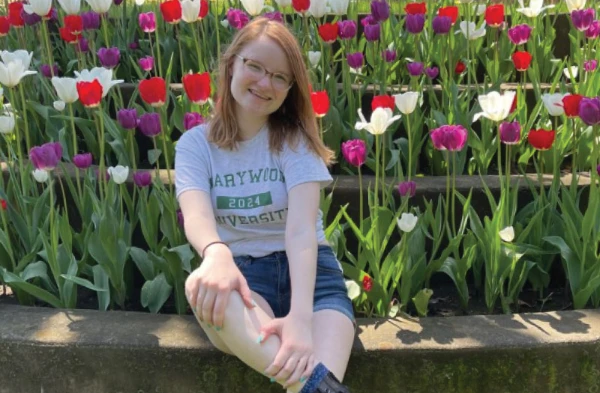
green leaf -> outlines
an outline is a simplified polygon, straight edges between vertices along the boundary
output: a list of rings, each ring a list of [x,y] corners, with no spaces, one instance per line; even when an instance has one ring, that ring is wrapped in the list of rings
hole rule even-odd
[[[164,274],[162,272],[154,279],[145,283],[142,288],[141,293],[141,302],[143,306],[148,308],[153,313],[157,313],[168,299],[172,291],[172,287],[168,284]]]
[[[4,269],[0,269],[0,273],[4,282],[11,287],[19,289],[51,305],[56,308],[64,308],[64,306],[59,298],[47,291],[25,281],[20,277]]]
[[[157,273],[154,266],[152,262],[149,258],[147,252],[140,248],[136,247],[131,247],[129,251],[131,257],[146,281],[153,280],[151,279],[155,278]]]
[[[424,288],[418,292],[416,296],[411,299],[415,305],[417,312],[419,316],[423,317],[427,316],[428,306],[429,301],[433,293],[432,289]]]
[[[99,292],[104,292],[108,290],[105,288],[100,287],[96,286],[89,281],[89,280],[74,276],[70,275],[62,274],[61,277],[76,284],[80,285],[94,291]]]
[[[34,278],[40,278],[44,277],[47,278],[47,264],[42,261],[37,261],[39,262],[32,263],[26,266],[22,273],[20,275],[24,281],[28,281]]]
[[[152,149],[148,150],[148,160],[150,165],[154,165],[158,160],[162,152],[160,149]]]
[[[551,244],[559,249],[562,257],[565,262],[566,266],[567,274],[571,288],[577,290],[580,286],[580,281],[581,279],[579,266],[581,263],[571,249],[565,242],[561,237],[555,236],[548,236],[543,238],[543,240]]]
[[[98,309],[105,312],[110,304],[110,293],[109,278],[105,271],[101,265],[96,265],[92,268],[94,280],[94,286],[102,289],[102,291],[97,291]]]

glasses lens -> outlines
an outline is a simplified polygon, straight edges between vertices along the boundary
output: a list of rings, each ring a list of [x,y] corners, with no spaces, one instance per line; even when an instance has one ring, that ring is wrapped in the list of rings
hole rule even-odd
[[[285,75],[279,74],[274,74],[272,77],[272,83],[274,88],[278,90],[285,90],[289,88],[290,84],[290,83]]]
[[[245,64],[245,65],[249,72],[258,77],[261,77],[265,75],[265,69],[259,64],[253,61],[249,60],[247,60]]]

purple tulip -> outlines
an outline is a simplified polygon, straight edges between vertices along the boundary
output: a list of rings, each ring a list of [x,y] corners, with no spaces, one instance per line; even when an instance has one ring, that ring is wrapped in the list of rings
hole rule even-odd
[[[596,125],[600,124],[600,97],[594,97],[592,98],[584,97],[581,101],[579,105],[579,116],[585,124],[590,125]]]
[[[180,227],[184,228],[184,217],[182,212],[181,209],[178,209],[176,212],[177,217],[177,221]]]
[[[373,17],[374,16],[370,14],[365,17],[361,19],[361,23],[363,27],[367,26],[368,25],[374,25],[378,24],[378,21]]]
[[[348,64],[351,68],[358,69],[362,67],[364,63],[364,55],[360,52],[355,52],[357,53],[352,53],[347,55],[347,60]]]
[[[112,47],[110,48],[100,48],[97,52],[97,54],[101,64],[104,68],[112,69],[118,65],[120,58],[120,50],[116,47]]]
[[[243,11],[235,8],[232,8],[227,11],[227,20],[230,26],[231,26],[238,30],[242,28],[249,22],[249,18],[247,14]]]
[[[407,31],[412,34],[418,34],[422,32],[424,28],[425,20],[425,16],[422,14],[408,14],[406,16],[405,23]]]
[[[600,175],[600,165],[598,165],[596,169],[598,174],[599,177]]]
[[[338,26],[339,36],[342,39],[349,39],[353,38],[356,34],[357,32],[357,26],[355,21],[351,20],[342,20],[344,21],[339,21],[337,22]]]
[[[529,25],[525,24],[521,24],[513,27],[509,29],[507,33],[510,40],[513,44],[518,45],[522,45],[526,43],[529,39],[531,34],[532,29]]]
[[[277,21],[278,22],[283,23],[283,17],[281,13],[282,12],[276,11],[272,12],[267,12],[262,15],[264,17],[273,21]]]
[[[184,114],[184,129],[187,131],[196,126],[204,123],[204,119],[200,113],[194,112],[189,112]]]
[[[395,61],[397,57],[397,53],[395,50],[387,49],[385,50],[384,50],[382,54],[382,58],[388,63],[394,62]]]
[[[448,34],[452,26],[452,18],[448,16],[435,16],[433,19],[432,23],[432,27],[435,34],[443,35]]]
[[[407,68],[411,76],[416,77],[420,76],[423,72],[424,67],[423,63],[419,62],[412,62],[407,64]]]
[[[58,142],[50,142],[39,146],[34,147],[30,150],[29,155],[30,159],[35,169],[52,170],[56,167],[62,156],[62,145]]]
[[[138,21],[140,27],[144,33],[151,33],[155,31],[156,29],[156,17],[154,12],[147,12],[145,13],[140,13],[138,17]]]
[[[58,21],[58,11],[56,7],[52,7],[49,13],[50,15],[49,19],[48,20],[49,22],[54,23]]]
[[[139,129],[145,136],[152,137],[159,135],[161,132],[160,114],[156,113],[144,113],[139,119]]]
[[[373,24],[375,25],[370,25],[364,26],[364,33],[366,40],[371,42],[376,41],[380,39],[380,25],[378,24]]]
[[[82,12],[81,15],[84,30],[98,30],[100,27],[100,15],[97,13],[93,11],[89,11],[87,12]]]
[[[143,71],[150,72],[153,68],[154,58],[151,56],[147,56],[145,57],[141,58],[137,61],[140,67]]]
[[[82,36],[80,36],[80,37],[77,44],[75,45],[75,49],[81,53],[85,53],[89,51],[89,44],[87,39],[86,39]]]
[[[122,0],[113,0],[113,4],[117,6],[118,6],[124,1]]]
[[[342,143],[341,149],[343,157],[349,164],[353,166],[358,167],[362,166],[365,162],[367,156],[366,145],[364,141],[360,139],[353,139]]]
[[[135,50],[139,48],[139,43],[136,41],[134,41],[128,44],[128,48],[132,50]]]
[[[50,65],[46,64],[42,64],[40,67],[40,71],[43,76],[47,78],[52,78],[53,75],[58,76],[59,71],[58,66],[56,63],[51,69]]]
[[[416,193],[416,183],[413,181],[404,181],[400,183],[399,182],[398,188],[399,194],[403,197],[407,196],[410,197],[414,197]]]
[[[431,131],[430,136],[435,149],[439,150],[460,151],[465,146],[468,132],[462,125],[445,125]]]
[[[23,10],[22,9],[21,14],[21,15],[25,24],[29,26],[33,26],[40,22],[41,22],[42,18],[38,15],[34,13],[33,14],[29,14]]]
[[[84,170],[90,167],[92,163],[93,158],[91,153],[83,153],[81,154],[76,154],[73,158],[72,160],[74,165],[78,168]]]
[[[139,125],[139,120],[137,116],[137,111],[134,107],[134,109],[120,109],[117,113],[117,119],[119,123],[124,129],[129,130],[135,129]]]
[[[148,171],[138,171],[133,174],[133,180],[135,185],[141,188],[143,188],[149,186],[152,182],[152,176],[150,172]]]
[[[581,31],[585,31],[589,29],[593,22],[595,18],[595,10],[592,8],[581,10],[575,10],[571,12],[571,16],[573,24],[577,30]]]
[[[434,79],[439,75],[439,71],[438,67],[434,67],[436,66],[432,67],[428,67],[425,69],[425,73],[429,79],[433,80]]]
[[[594,20],[590,26],[585,32],[585,34],[586,38],[591,39],[595,39],[599,37],[600,35],[600,21],[596,20]]]
[[[382,22],[388,19],[390,15],[390,7],[387,2],[388,1],[382,0],[373,0],[371,3],[371,14],[376,21]]]
[[[592,72],[597,69],[598,61],[594,59],[583,62],[585,63],[584,64],[584,70],[587,72]]]
[[[520,139],[521,130],[521,126],[517,120],[512,122],[502,122],[499,127],[499,134],[501,142],[507,145],[514,145],[519,143]]]

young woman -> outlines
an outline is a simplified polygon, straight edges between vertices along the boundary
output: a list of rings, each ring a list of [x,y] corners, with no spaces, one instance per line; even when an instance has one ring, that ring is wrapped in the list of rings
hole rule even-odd
[[[259,17],[239,31],[221,59],[219,70],[219,95],[213,116],[209,122],[186,132],[176,146],[176,191],[184,218],[186,237],[203,259],[202,265],[190,275],[186,282],[186,296],[201,326],[210,340],[218,349],[236,356],[252,368],[279,383],[290,392],[327,393],[349,392],[340,382],[346,370],[355,333],[353,309],[347,294],[341,267],[325,238],[319,202],[320,190],[332,180],[326,166],[332,159],[332,153],[321,141],[310,99],[309,81],[299,45],[289,30],[282,23]]]

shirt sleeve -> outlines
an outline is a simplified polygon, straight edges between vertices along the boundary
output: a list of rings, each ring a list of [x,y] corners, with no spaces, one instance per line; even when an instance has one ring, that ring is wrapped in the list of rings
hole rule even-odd
[[[285,178],[286,188],[288,193],[295,186],[303,183],[312,182],[319,182],[322,189],[332,182],[332,178],[324,161],[315,153],[309,148],[306,139],[301,137],[299,142],[293,149],[286,143],[280,156],[281,164],[281,168]]]
[[[175,186],[177,199],[184,191],[193,190],[198,190],[210,193],[210,171],[208,141],[206,141],[202,127],[198,127],[185,132],[178,141],[175,148]]]

